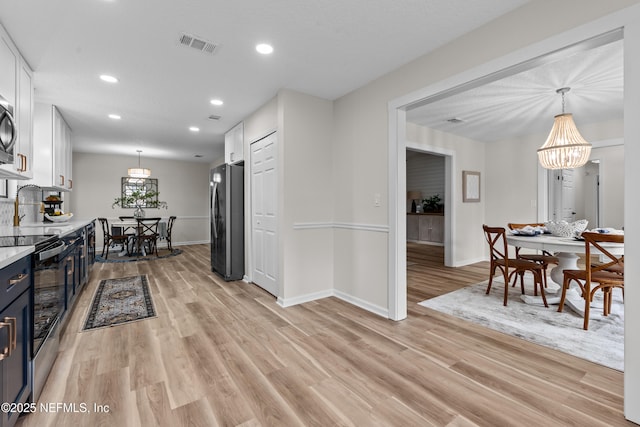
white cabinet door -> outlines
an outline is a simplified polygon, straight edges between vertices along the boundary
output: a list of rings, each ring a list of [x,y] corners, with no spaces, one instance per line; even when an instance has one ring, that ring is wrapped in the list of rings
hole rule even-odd
[[[50,104],[36,103],[34,110],[34,151],[37,168],[34,175],[33,183],[47,189],[58,191],[70,191],[72,187],[71,170],[71,140],[72,132],[58,109]]]
[[[0,178],[6,178],[24,180],[32,178],[33,163],[31,138],[33,91],[31,72],[26,65],[17,49],[3,28],[0,25],[0,95],[12,105],[17,132],[17,138],[13,148],[14,162],[7,164],[0,164]]]
[[[17,118],[18,137],[14,151],[14,163],[16,170],[22,174],[25,178],[32,178],[34,166],[33,161],[33,98],[34,92],[32,74],[26,63],[22,62],[19,67],[18,75],[19,83],[18,87],[19,93],[17,110],[18,110]]]
[[[17,84],[16,73],[17,67],[19,60],[19,55],[8,37],[0,26],[0,64],[2,64],[0,67],[0,95],[3,97],[15,107],[16,103]]]
[[[57,107],[53,106],[53,132],[54,164],[53,168],[54,172],[53,178],[54,182],[54,186],[58,187],[64,190],[70,190],[72,184],[70,174],[71,165],[70,161],[71,157],[71,130],[59,111]]]
[[[241,122],[225,133],[225,163],[230,164],[238,163],[244,161],[244,124]]]

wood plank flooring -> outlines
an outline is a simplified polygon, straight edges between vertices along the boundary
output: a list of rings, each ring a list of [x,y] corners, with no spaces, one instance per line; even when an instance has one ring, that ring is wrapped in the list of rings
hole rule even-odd
[[[97,264],[61,341],[61,351],[41,396],[40,402],[86,403],[91,413],[35,413],[19,419],[19,427],[74,426],[513,426],[551,425],[610,426],[634,425],[623,419],[623,375],[619,372],[474,325],[419,306],[417,302],[487,278],[486,263],[455,269],[442,267],[442,248],[420,245],[409,247],[409,319],[399,322],[389,321],[333,297],[284,309],[277,305],[274,298],[250,283],[225,282],[210,272],[207,245],[183,246],[184,253],[176,257],[148,262]],[[158,317],[98,330],[80,331],[89,305],[100,279],[147,273]],[[109,408],[109,412],[94,412],[94,404]]]

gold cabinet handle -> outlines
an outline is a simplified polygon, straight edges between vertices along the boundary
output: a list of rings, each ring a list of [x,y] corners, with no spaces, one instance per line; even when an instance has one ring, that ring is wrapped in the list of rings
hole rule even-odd
[[[67,180],[69,181],[69,188],[72,189],[73,187],[73,183],[72,179]]]
[[[27,169],[27,159],[26,155],[19,153],[17,155],[20,160],[20,164],[18,168],[18,171],[21,172],[25,172]]]
[[[60,184],[58,185],[64,186],[65,178],[64,180],[64,175],[59,175],[60,179]]]
[[[75,259],[72,257],[68,257],[67,260],[71,263],[71,267],[68,272],[68,275],[73,275],[75,272]]]
[[[10,349],[9,356],[17,347],[17,318],[15,317],[5,317],[4,322],[11,324],[10,329]]]
[[[9,287],[12,287],[21,282],[25,280],[28,276],[28,274],[22,273],[19,274],[9,279],[8,284],[9,282]]]
[[[8,343],[7,345],[0,354],[0,360],[6,359],[11,356],[12,351],[16,348],[17,340],[17,335],[15,330],[16,322],[16,318],[5,317],[4,321],[0,322],[0,330],[8,327]]]

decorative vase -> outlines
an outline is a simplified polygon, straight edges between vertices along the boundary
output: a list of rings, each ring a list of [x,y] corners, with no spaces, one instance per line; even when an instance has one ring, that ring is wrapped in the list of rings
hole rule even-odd
[[[134,218],[139,219],[141,219],[145,217],[145,211],[139,206],[137,206],[133,214]]]

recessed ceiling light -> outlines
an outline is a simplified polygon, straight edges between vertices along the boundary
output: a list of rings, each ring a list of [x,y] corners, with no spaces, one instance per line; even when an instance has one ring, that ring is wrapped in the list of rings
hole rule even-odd
[[[116,83],[119,81],[116,77],[108,75],[100,75],[100,79],[106,82],[111,83]]]
[[[108,117],[115,120],[120,120],[121,118],[121,116],[116,114],[109,114]]]
[[[219,106],[223,105],[225,103],[222,100],[218,99],[212,99],[210,102],[212,105]]]
[[[199,128],[195,126],[191,126],[190,128],[189,126],[189,130],[192,132],[199,132],[200,130]]]
[[[263,43],[256,45],[256,51],[262,54],[269,54],[273,53],[274,49],[271,45],[264,43]]]

